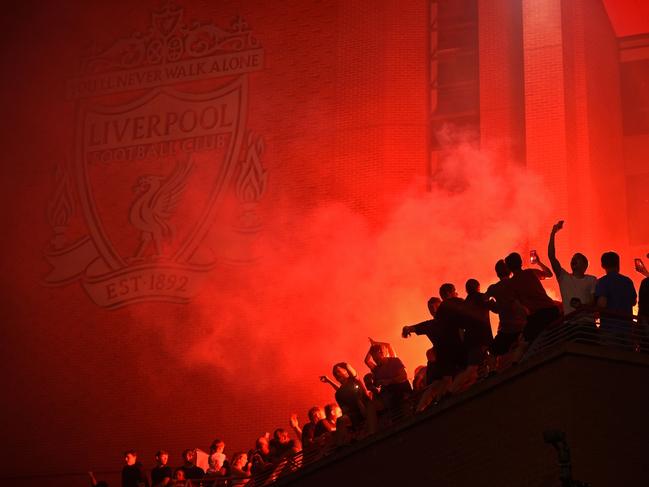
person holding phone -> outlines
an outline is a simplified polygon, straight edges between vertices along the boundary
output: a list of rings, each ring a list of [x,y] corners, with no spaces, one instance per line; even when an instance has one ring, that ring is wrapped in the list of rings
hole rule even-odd
[[[506,266],[513,273],[508,282],[514,290],[515,297],[528,311],[527,319],[523,332],[523,339],[530,345],[542,331],[560,317],[560,311],[553,301],[547,294],[541,282],[542,278],[549,278],[553,276],[552,271],[539,260],[537,262],[541,269],[522,268],[523,260],[519,253],[513,252],[504,259]]]
[[[574,304],[589,305],[593,305],[595,296],[595,288],[597,281],[597,277],[585,273],[588,267],[588,260],[584,254],[578,252],[573,255],[570,262],[571,273],[567,272],[561,265],[556,255],[555,239],[556,235],[563,227],[564,222],[561,220],[553,226],[550,236],[548,246],[548,255],[551,266],[556,276],[559,286],[562,299],[564,314],[568,314],[576,310]]]

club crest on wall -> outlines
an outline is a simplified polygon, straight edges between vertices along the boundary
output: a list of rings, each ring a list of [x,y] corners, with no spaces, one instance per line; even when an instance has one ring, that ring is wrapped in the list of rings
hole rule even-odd
[[[153,13],[147,30],[119,40],[106,48],[91,50],[82,62],[80,74],[67,82],[67,96],[75,106],[74,162],[58,167],[55,188],[47,213],[54,233],[45,257],[53,268],[44,280],[49,285],[60,285],[79,280],[91,299],[102,307],[115,308],[143,301],[164,301],[186,303],[199,291],[202,282],[219,262],[245,262],[252,257],[246,254],[246,244],[261,228],[258,206],[266,190],[267,174],[262,164],[263,140],[247,127],[249,74],[263,68],[263,50],[245,22],[238,17],[225,29],[209,23],[185,23],[183,8],[169,1]],[[69,236],[72,217],[82,215],[85,234],[72,240]]]

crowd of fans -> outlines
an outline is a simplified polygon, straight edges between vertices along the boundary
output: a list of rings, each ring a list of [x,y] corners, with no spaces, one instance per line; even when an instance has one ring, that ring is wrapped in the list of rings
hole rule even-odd
[[[333,379],[321,375],[321,381],[333,386],[335,401],[322,407],[315,406],[308,410],[308,422],[300,427],[297,415],[293,414],[288,422],[297,438],[292,440],[288,431],[281,428],[258,438],[254,448],[247,452],[238,452],[227,458],[224,441],[214,440],[208,452],[185,450],[182,455],[183,465],[175,470],[168,465],[169,453],[161,450],[155,454],[156,465],[146,474],[134,451],[125,452],[125,465],[122,472],[122,487],[191,485],[187,481],[212,479],[215,485],[242,485],[261,475],[266,483],[280,473],[293,470],[330,450],[376,432],[382,426],[406,415],[423,411],[448,396],[464,391],[481,378],[496,373],[517,362],[541,333],[552,326],[586,326],[603,344],[632,343],[631,336],[649,336],[649,273],[640,258],[635,260],[635,269],[645,276],[639,291],[639,300],[632,280],[620,273],[620,258],[615,252],[606,252],[600,257],[604,275],[600,278],[587,274],[588,260],[582,253],[575,253],[570,262],[570,272],[562,267],[556,255],[554,239],[563,226],[562,221],[553,226],[548,245],[549,268],[533,252],[530,261],[537,267],[524,269],[522,256],[514,252],[495,264],[496,281],[483,292],[477,279],[468,279],[465,284],[466,297],[461,299],[454,284],[444,282],[439,289],[439,297],[431,297],[427,304],[432,319],[402,328],[402,336],[425,335],[433,345],[426,353],[427,365],[416,368],[411,384],[405,367],[390,344],[372,341],[364,361],[370,371],[361,380],[352,365],[346,362],[335,363],[332,371]],[[555,276],[562,296],[560,302],[554,302],[546,292],[541,281]],[[489,313],[498,315],[497,334],[493,336]],[[636,302],[640,305],[637,318],[632,315]],[[92,478],[93,485],[100,487],[107,484]],[[303,451],[299,459],[293,454]]]

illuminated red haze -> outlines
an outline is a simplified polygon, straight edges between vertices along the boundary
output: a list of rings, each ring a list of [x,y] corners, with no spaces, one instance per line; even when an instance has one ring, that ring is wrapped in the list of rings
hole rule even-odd
[[[286,1],[291,8],[274,9],[271,2],[182,2],[187,21],[223,23],[239,14],[248,21],[263,47],[266,65],[248,76],[246,128],[264,142],[263,164],[268,178],[246,173],[237,184],[237,198],[245,203],[258,199],[265,189],[258,216],[263,229],[252,246],[253,264],[234,265],[223,262],[208,272],[198,295],[185,304],[149,301],[110,310],[91,301],[77,276],[58,287],[43,287],[43,279],[52,269],[43,253],[63,232],[52,237],[52,227],[64,227],[74,212],[83,226],[85,218],[73,197],[54,199],[57,165],[75,164],[76,102],[65,98],[66,81],[77,75],[85,40],[105,47],[134,32],[145,32],[160,1],[52,2],[23,1],[7,5],[3,58],[6,74],[1,80],[4,116],[3,201],[3,364],[6,371],[3,436],[8,439],[3,468],[5,476],[120,468],[123,450],[137,447],[147,468],[158,448],[171,450],[170,464],[177,466],[182,448],[207,447],[215,437],[225,439],[228,453],[252,447],[256,436],[288,423],[289,414],[296,411],[304,422],[308,407],[333,401],[332,389],[317,380],[338,361],[349,361],[361,374],[369,337],[391,343],[411,373],[425,362],[426,338],[400,338],[401,327],[429,318],[426,303],[444,281],[454,283],[462,296],[466,279],[477,278],[484,289],[495,280],[494,263],[510,252],[536,248],[543,259],[551,220],[565,218],[572,240],[589,248],[567,249],[567,237],[558,244],[564,264],[567,251],[583,251],[590,257],[592,274],[600,274],[595,247],[617,247],[628,229],[614,218],[625,197],[596,206],[599,191],[625,187],[623,170],[616,171],[612,187],[604,174],[621,147],[621,125],[599,89],[617,89],[608,78],[584,80],[583,87],[594,86],[588,102],[599,108],[556,129],[555,113],[586,102],[557,88],[542,121],[530,114],[546,102],[546,81],[525,106],[526,135],[537,151],[525,162],[551,176],[558,166],[540,159],[555,146],[574,175],[591,160],[567,161],[569,150],[591,158],[595,182],[582,188],[585,195],[580,228],[564,214],[568,191],[549,187],[521,161],[506,159],[465,142],[461,135],[439,134],[447,143],[431,191],[426,190],[425,42],[425,2],[330,2]],[[134,231],[114,232],[134,253],[144,222],[137,229],[128,216],[135,198],[132,187],[141,175],[170,173],[163,160],[130,165],[92,165],[107,170],[98,188],[115,227]],[[648,19],[646,2],[637,0],[616,11],[613,0],[607,2],[618,36],[636,32],[635,20]],[[175,223],[181,231],[206,203],[211,182],[200,181],[186,193]],[[228,254],[230,244],[215,224],[206,244],[217,255]],[[173,86],[198,93],[230,80],[220,78]],[[597,131],[575,138],[576,129],[591,121]],[[139,94],[117,93],[110,103],[124,103]],[[617,61],[617,41],[610,35],[609,56]],[[615,141],[606,139],[614,122],[619,132]],[[209,158],[195,153],[197,166]],[[593,218],[618,225],[591,224]],[[567,138],[553,146],[557,134]],[[550,196],[563,191],[564,200]]]
[[[415,367],[425,362],[426,340],[403,340],[399,335],[402,326],[427,319],[426,301],[445,282],[453,282],[462,293],[467,278],[478,278],[484,290],[495,278],[493,264],[512,250],[520,250],[528,235],[538,231],[552,204],[543,198],[539,180],[512,161],[497,161],[466,143],[454,143],[447,148],[448,157],[437,175],[438,185],[430,192],[422,191],[423,181],[413,181],[411,190],[388,197],[386,216],[377,224],[342,203],[331,203],[304,211],[286,207],[273,214],[257,250],[260,259],[254,267],[239,271],[236,282],[230,281],[228,294],[223,294],[224,282],[216,279],[193,308],[200,311],[197,341],[184,356],[184,366],[194,366],[205,374],[223,374],[238,390],[236,403],[251,401],[262,406],[254,420],[260,429],[285,424],[289,413],[295,409],[304,418],[307,407],[332,401],[332,391],[318,382],[318,375],[330,374],[332,363],[346,360],[362,371],[362,359],[369,345],[368,337],[392,343],[412,374]],[[269,411],[261,405],[272,404]]]

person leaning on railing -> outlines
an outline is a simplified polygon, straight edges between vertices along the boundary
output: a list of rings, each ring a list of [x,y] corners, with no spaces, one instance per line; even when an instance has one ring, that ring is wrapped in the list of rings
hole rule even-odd
[[[251,471],[252,475],[260,475],[272,469],[273,465],[271,461],[270,448],[269,434],[259,437],[256,441],[254,450],[249,451],[248,456],[251,462]]]
[[[305,450],[309,450],[317,446],[314,440],[316,427],[319,421],[325,418],[325,412],[320,406],[314,406],[306,413],[310,421],[300,428],[297,414],[293,413],[290,418],[289,424],[290,422],[291,427],[299,438],[301,438],[302,448]]]
[[[173,474],[172,468],[168,464],[169,455],[167,451],[163,450],[156,451],[155,458],[156,464],[151,470],[150,474],[152,487],[164,487],[170,484]]]
[[[624,316],[631,316],[637,300],[637,295],[632,279],[620,273],[620,259],[618,254],[614,252],[605,252],[601,257],[601,264],[606,274],[597,281],[595,292],[596,298],[596,305],[601,309]],[[621,341],[626,341],[632,330],[631,319],[612,318],[605,315],[600,320],[600,330],[604,335],[604,339],[612,342]]]
[[[230,475],[232,478],[232,485],[242,485],[246,484],[251,476],[251,471],[252,463],[248,459],[247,453],[242,452],[238,452],[233,455],[230,465]]]
[[[515,291],[516,298],[529,312],[523,332],[524,339],[528,343],[532,343],[536,338],[547,326],[560,317],[560,312],[554,302],[547,294],[540,280],[553,277],[553,272],[538,259],[536,263],[542,269],[522,268],[522,259],[519,253],[513,252],[504,259],[507,266],[512,273],[509,283]]]

